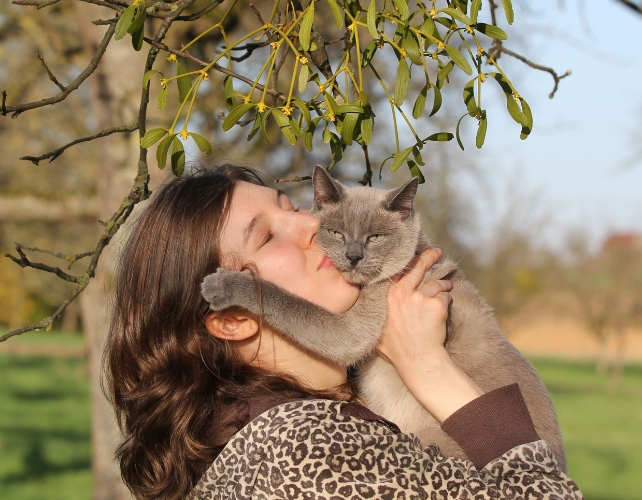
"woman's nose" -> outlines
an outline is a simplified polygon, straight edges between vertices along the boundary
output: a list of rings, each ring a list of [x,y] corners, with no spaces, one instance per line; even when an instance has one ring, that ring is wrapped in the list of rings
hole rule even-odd
[[[296,216],[295,232],[301,246],[305,248],[313,245],[314,238],[319,231],[320,223],[320,219],[306,213],[297,213]]]

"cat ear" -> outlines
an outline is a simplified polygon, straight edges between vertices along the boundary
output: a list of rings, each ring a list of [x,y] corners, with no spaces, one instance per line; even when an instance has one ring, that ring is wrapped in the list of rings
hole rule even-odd
[[[404,218],[410,217],[413,212],[413,203],[418,187],[418,179],[414,177],[402,186],[394,189],[388,192],[387,201],[387,210],[399,212],[402,216]]]
[[[314,169],[312,178],[314,189],[314,202],[315,206],[320,206],[329,203],[337,203],[342,199],[345,193],[345,189],[343,185],[331,178],[325,169],[318,165]]]

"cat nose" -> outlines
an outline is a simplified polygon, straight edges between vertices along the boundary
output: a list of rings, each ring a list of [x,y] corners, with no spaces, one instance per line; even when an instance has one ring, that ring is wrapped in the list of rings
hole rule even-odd
[[[355,267],[360,260],[364,258],[362,254],[346,254],[347,259],[348,259],[353,267]]]

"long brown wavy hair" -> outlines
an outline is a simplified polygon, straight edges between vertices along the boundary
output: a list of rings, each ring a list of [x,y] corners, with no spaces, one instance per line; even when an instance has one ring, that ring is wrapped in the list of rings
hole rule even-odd
[[[273,392],[290,397],[338,397],[339,393],[323,394],[304,387],[293,378],[265,371],[245,363],[230,344],[209,334],[204,326],[209,304],[200,296],[200,285],[205,276],[216,271],[221,264],[219,237],[228,215],[231,196],[239,180],[265,186],[257,172],[245,167],[223,165],[196,171],[174,179],[160,187],[142,213],[121,254],[112,320],[104,357],[104,391],[114,407],[124,440],[116,451],[123,480],[137,499],[175,500],[187,495],[233,434],[248,422],[247,400]],[[356,394],[348,391],[348,399]]]

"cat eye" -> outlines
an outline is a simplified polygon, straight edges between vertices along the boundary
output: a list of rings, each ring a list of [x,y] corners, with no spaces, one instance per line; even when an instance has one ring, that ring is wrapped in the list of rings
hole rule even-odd
[[[381,234],[376,234],[368,237],[367,240],[370,242],[378,242],[383,240],[385,235]]]
[[[341,240],[345,239],[344,238],[344,235],[338,231],[330,229],[328,229],[329,234],[334,238]]]

